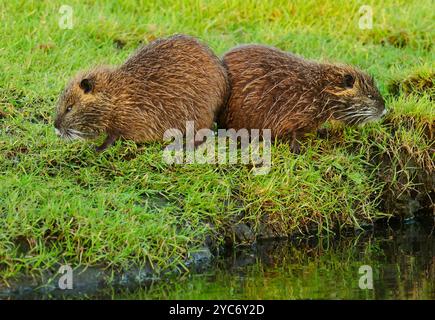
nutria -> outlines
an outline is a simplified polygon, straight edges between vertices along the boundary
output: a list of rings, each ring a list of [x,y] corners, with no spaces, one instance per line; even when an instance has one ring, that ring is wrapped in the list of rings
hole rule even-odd
[[[186,129],[186,121],[194,121],[195,131],[212,127],[216,113],[224,103],[227,96],[228,86],[226,72],[219,60],[210,49],[192,37],[183,35],[176,35],[169,38],[157,40],[141,48],[120,67],[99,67],[79,74],[67,85],[59,99],[55,124],[57,134],[68,139],[83,138],[94,138],[102,134],[108,135],[102,145],[97,148],[98,152],[103,150],[120,138],[132,140],[139,142],[162,141],[165,130],[173,128],[185,133]]]
[[[316,130],[328,119],[340,120],[348,124],[360,124],[377,119],[386,113],[384,101],[374,83],[373,78],[351,66],[343,65],[324,64],[302,58],[275,48],[258,45],[246,45],[234,49],[225,54],[222,61],[227,70],[231,90],[226,106],[222,110],[218,120],[218,125],[224,128],[245,129],[271,129],[272,137],[288,140],[291,144],[291,149],[297,153],[300,148],[299,142],[305,134]]]

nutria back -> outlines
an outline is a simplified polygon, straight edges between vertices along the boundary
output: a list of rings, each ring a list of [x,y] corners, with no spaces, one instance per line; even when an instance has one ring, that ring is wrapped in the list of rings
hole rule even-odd
[[[343,121],[350,124],[361,124],[378,118],[386,112],[384,102],[372,78],[363,72],[351,66],[327,64],[310,61],[289,53],[270,47],[258,45],[246,45],[234,49],[225,54],[223,61],[228,73],[231,90],[229,98],[219,117],[218,126],[225,128],[270,129],[273,137],[288,139],[293,142],[302,137],[306,133],[314,130],[327,120],[331,118]]]
[[[226,100],[228,89],[226,71],[219,60],[209,48],[190,36],[177,35],[164,39],[157,40],[140,49],[118,68],[100,67],[78,74],[66,87],[59,100],[55,125],[60,135],[70,138],[91,138],[103,133],[116,138],[120,137],[138,142],[158,141],[163,139],[164,132],[171,128],[185,132],[186,121],[194,121],[195,131],[212,126],[216,113]]]

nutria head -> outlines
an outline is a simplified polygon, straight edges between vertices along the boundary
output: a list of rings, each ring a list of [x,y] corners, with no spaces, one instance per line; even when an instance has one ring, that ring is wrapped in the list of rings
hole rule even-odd
[[[110,111],[113,107],[110,86],[113,76],[112,70],[108,68],[102,67],[91,71],[81,73],[72,80],[66,87],[60,97],[58,102],[55,123],[55,129],[57,134],[62,137],[68,139],[89,138],[93,138],[106,131],[110,121]]]
[[[347,124],[360,125],[380,118],[386,113],[385,102],[375,84],[373,77],[357,69],[350,66],[328,65],[322,65],[322,78],[324,82],[323,97],[329,115],[332,119],[343,121]]]

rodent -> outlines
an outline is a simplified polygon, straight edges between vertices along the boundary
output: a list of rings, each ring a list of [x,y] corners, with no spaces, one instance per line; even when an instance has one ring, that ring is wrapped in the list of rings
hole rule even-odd
[[[102,134],[108,135],[102,145],[96,149],[102,151],[111,145],[119,138],[140,142],[161,141],[166,130],[172,128],[186,132],[186,121],[194,121],[195,132],[203,128],[211,128],[215,120],[216,114],[225,102],[228,94],[228,84],[226,72],[219,58],[206,46],[191,36],[177,35],[170,37],[156,40],[141,48],[119,67],[99,67],[79,74],[73,78],[63,91],[58,102],[55,122],[56,134],[68,139],[83,138],[94,138]]]
[[[229,129],[271,129],[272,138],[283,139],[289,141],[292,151],[296,153],[300,152],[300,142],[305,134],[316,130],[328,119],[340,120],[348,124],[361,124],[382,117],[386,112],[385,103],[371,76],[351,66],[314,62],[272,47],[260,45],[244,45],[233,49],[224,55],[223,60],[224,65],[227,70],[231,91],[226,105],[222,110],[218,118],[219,127]]]

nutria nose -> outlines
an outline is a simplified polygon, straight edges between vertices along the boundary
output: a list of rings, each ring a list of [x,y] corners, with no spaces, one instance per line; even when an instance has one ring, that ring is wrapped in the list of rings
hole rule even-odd
[[[60,119],[58,118],[57,117],[54,123],[54,127],[57,129],[60,129]]]

